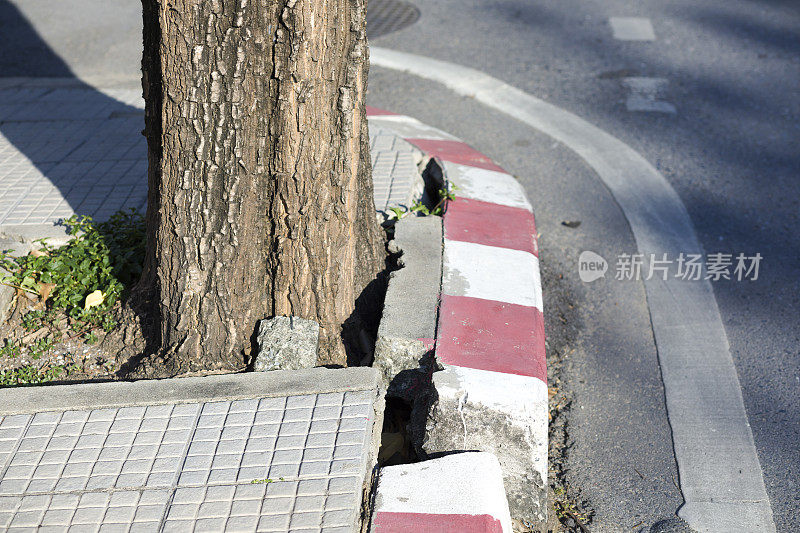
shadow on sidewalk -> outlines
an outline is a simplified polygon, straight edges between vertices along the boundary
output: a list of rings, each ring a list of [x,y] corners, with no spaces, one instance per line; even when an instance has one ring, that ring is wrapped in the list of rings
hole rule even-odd
[[[11,236],[22,227],[34,225],[51,225],[75,213],[104,220],[120,209],[132,207],[143,211],[146,205],[147,181],[147,156],[145,139],[141,134],[144,124],[140,89],[112,89],[101,91],[78,79],[68,66],[42,38],[18,8],[7,0],[0,0],[0,50],[4,59],[0,80],[0,232]]]

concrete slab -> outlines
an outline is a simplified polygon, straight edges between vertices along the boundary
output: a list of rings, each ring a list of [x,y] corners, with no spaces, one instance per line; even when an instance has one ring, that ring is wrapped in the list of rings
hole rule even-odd
[[[438,217],[419,217],[407,216],[395,223],[395,233],[389,249],[394,253],[401,253],[398,262],[402,268],[392,273],[389,282],[376,344],[374,366],[381,372],[384,385],[388,388],[389,395],[412,400],[414,384],[425,374],[422,360],[429,351],[434,338],[441,280],[442,262],[442,219]]]
[[[361,503],[375,467],[383,404],[377,372],[369,368],[335,369],[311,369],[136,382],[55,386],[0,390],[0,529],[28,530],[37,528],[146,531],[235,530],[284,531],[291,529],[331,532],[359,531],[361,527]]]

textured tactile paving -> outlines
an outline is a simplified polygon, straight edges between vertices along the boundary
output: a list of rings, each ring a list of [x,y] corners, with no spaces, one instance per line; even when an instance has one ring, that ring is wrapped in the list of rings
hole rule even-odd
[[[84,86],[56,87],[0,87],[0,226],[51,225],[76,213],[104,220],[120,209],[134,208],[144,211],[147,195],[147,163],[146,142],[141,133],[143,126],[143,103],[140,90],[117,89],[101,91]],[[386,212],[389,207],[410,204],[413,186],[421,180],[416,164],[419,154],[412,146],[387,130],[375,128],[371,138],[376,210]]]
[[[357,519],[372,428],[374,390],[253,399],[97,409],[0,416],[0,529],[71,531],[351,531]]]
[[[417,163],[421,155],[412,145],[389,130],[371,125],[370,130],[370,140],[373,171],[374,197],[376,209],[380,212],[387,212],[389,208],[399,206],[410,207],[417,185],[422,186],[422,179],[419,173]]]

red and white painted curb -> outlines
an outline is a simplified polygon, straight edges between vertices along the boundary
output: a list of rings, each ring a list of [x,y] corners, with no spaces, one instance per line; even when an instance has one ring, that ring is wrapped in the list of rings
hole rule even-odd
[[[435,349],[436,359],[446,368],[438,381],[444,388],[438,391],[440,398],[449,393],[461,404],[470,402],[503,414],[512,425],[523,428],[526,442],[519,445],[528,453],[524,458],[538,477],[538,516],[544,517],[546,496],[548,402],[542,293],[540,280],[537,236],[532,208],[521,185],[489,158],[452,136],[409,117],[369,108],[369,118],[390,129],[441,164],[446,181],[456,186],[456,200],[448,203],[443,219],[444,237],[442,286]],[[516,485],[512,478],[520,479],[519,457],[508,457],[489,444],[480,450],[498,453],[510,495]],[[464,449],[468,449],[465,423]]]
[[[538,259],[538,245],[532,208],[520,184],[489,158],[449,135],[409,117],[368,107],[367,115],[391,121],[390,127],[429,156],[442,161],[447,181],[457,186],[457,201],[449,202],[444,217],[444,268],[439,327],[436,350],[437,357],[444,364],[530,377],[546,384],[546,369],[542,297]]]
[[[447,456],[420,463],[384,467],[379,477],[372,523],[372,533],[512,533],[509,510],[503,485],[502,474],[497,458],[491,454],[479,452],[466,452]]]

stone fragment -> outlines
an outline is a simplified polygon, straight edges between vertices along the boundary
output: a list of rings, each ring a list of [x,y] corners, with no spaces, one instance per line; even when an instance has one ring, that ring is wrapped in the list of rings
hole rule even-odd
[[[292,316],[280,316],[269,319],[260,320],[257,339],[258,349],[254,365],[255,371],[288,370],[293,370],[312,367],[316,366],[319,335],[319,325],[314,321]]]

